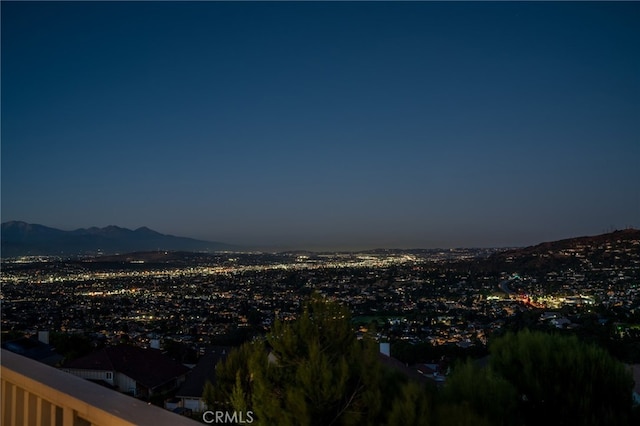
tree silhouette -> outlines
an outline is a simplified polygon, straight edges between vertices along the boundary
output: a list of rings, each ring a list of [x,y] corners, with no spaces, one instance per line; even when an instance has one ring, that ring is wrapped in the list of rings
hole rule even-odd
[[[387,423],[388,426],[426,426],[433,425],[430,394],[421,386],[415,382],[408,382],[402,388],[399,396],[393,400]]]
[[[512,384],[518,393],[519,409],[526,424],[537,425],[627,425],[631,416],[633,379],[624,365],[614,359],[603,349],[597,346],[579,341],[574,335],[568,337],[525,330],[516,334],[509,333],[493,342],[490,346],[491,359],[490,364],[492,369]]]
[[[380,385],[382,376],[376,348],[371,342],[358,341],[352,329],[348,310],[340,305],[314,296],[305,307],[304,311],[298,319],[290,322],[276,321],[271,333],[267,335],[267,342],[271,349],[267,352],[264,343],[252,343],[243,345],[238,354],[230,354],[226,362],[222,363],[217,372],[222,376],[220,393],[226,394],[236,410],[252,409],[259,424],[278,425],[320,425],[377,424],[380,420],[382,403]],[[229,386],[233,375],[235,379],[233,385]]]
[[[210,380],[206,380],[203,390],[202,398],[204,401],[208,409],[214,408],[216,401],[216,396],[214,387]]]
[[[453,404],[463,402],[465,406],[463,411],[472,411],[485,419],[492,425],[509,425],[516,424],[517,394],[515,387],[503,377],[496,373],[489,367],[482,368],[472,361],[468,361],[456,367],[453,373],[448,379],[443,391],[443,397],[446,402]]]
[[[631,390],[634,381],[626,368],[598,346],[581,342],[576,337],[525,331],[504,334],[490,344],[490,366],[482,368],[471,362],[457,365],[442,391],[438,394],[382,366],[376,346],[368,339],[358,340],[351,326],[348,309],[315,296],[305,306],[303,313],[293,322],[276,321],[266,339],[244,344],[217,367],[216,401],[227,401],[229,408],[240,411],[253,411],[256,424],[269,425],[434,425],[439,426],[458,425],[625,425],[630,423],[632,411]]]

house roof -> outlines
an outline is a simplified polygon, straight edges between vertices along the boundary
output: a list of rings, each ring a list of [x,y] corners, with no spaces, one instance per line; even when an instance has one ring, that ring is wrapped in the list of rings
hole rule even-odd
[[[116,346],[107,347],[65,364],[63,368],[74,369],[80,369],[114,371],[124,374],[139,383],[149,388],[157,387],[187,373],[189,369],[156,349],[145,349],[133,346],[121,344]]]
[[[64,363],[63,368],[93,370],[116,371],[116,368],[110,357],[111,348],[103,348],[87,355]]]
[[[228,355],[231,348],[222,346],[213,346],[208,349],[188,375],[185,381],[176,394],[177,397],[192,397],[199,398],[202,396],[205,383],[208,379],[212,383],[216,382],[215,366]]]
[[[410,379],[415,380],[422,383],[427,383],[429,379],[413,368],[409,367],[397,359],[381,353],[379,353],[378,356],[381,363],[386,367],[391,368],[400,372],[406,376]]]
[[[2,347],[10,351],[49,365],[54,366],[64,358],[62,355],[58,354],[52,346],[44,343],[34,338],[23,337],[15,340],[4,343]]]

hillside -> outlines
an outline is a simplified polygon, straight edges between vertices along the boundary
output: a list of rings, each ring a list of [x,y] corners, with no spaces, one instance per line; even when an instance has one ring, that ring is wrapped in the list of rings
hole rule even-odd
[[[640,230],[634,229],[625,229],[594,236],[585,236],[549,242],[544,242],[533,246],[503,251],[492,255],[482,263],[483,269],[493,269],[508,272],[525,272],[551,270],[562,268],[580,268],[588,264],[592,267],[601,267],[627,266],[636,261],[640,252]]]

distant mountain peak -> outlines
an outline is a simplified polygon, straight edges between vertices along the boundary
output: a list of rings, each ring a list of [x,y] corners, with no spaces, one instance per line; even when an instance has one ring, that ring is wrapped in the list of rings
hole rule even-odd
[[[4,227],[8,227],[21,226],[30,225],[26,222],[22,221],[7,221],[9,222],[5,222],[1,225]]]
[[[2,223],[2,229],[19,228],[23,229],[40,228],[45,228],[52,229],[54,228],[49,228],[45,226],[37,224],[32,224],[22,221],[10,221]]]
[[[158,232],[151,229],[145,226],[143,226],[134,230],[134,232],[139,233],[149,234],[158,235],[163,235]]]

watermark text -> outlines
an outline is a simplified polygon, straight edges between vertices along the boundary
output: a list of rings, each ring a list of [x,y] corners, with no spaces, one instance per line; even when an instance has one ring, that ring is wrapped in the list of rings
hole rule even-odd
[[[202,418],[204,423],[211,424],[249,424],[253,423],[254,419],[254,413],[251,411],[244,412],[240,411],[235,411],[231,412],[225,411],[204,411]]]

